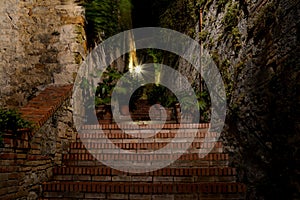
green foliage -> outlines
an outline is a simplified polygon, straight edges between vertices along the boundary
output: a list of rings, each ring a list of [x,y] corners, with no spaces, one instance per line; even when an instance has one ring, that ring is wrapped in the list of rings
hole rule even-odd
[[[199,18],[199,9],[196,1],[184,0],[177,0],[179,1],[174,1],[165,11],[160,17],[160,26],[172,29],[186,34],[192,37],[195,37],[195,26],[198,22]]]
[[[228,7],[225,15],[222,21],[222,23],[224,26],[224,32],[223,37],[224,35],[232,38],[232,47],[234,51],[238,52],[240,49],[242,44],[241,43],[241,35],[238,28],[239,16],[240,11],[237,3],[233,3],[229,5],[228,6]]]
[[[120,72],[116,69],[110,66],[103,73],[101,81],[96,89],[95,98],[95,106],[102,105],[109,105],[112,99],[112,93],[115,92],[117,93],[119,98],[123,95],[128,95],[128,94],[133,87],[139,85],[139,80],[137,79],[133,79],[131,78],[127,79],[122,75],[124,74]],[[134,102],[142,96],[142,91],[140,90],[136,90],[138,91],[134,92],[131,98],[130,102],[134,103]],[[119,81],[122,76],[122,84],[117,86],[117,82]],[[122,97],[121,99],[117,99],[119,100],[119,104],[122,104]],[[129,105],[134,108],[133,104]]]
[[[222,21],[222,25],[223,24],[225,28],[223,29],[226,31],[231,31],[232,29],[233,28],[237,26],[238,24],[238,15],[239,13],[238,4],[233,4],[229,6],[225,15]]]
[[[208,31],[203,31],[199,33],[199,40],[202,41],[206,41],[204,40],[208,37],[209,33]]]
[[[183,93],[179,95],[179,98],[181,102],[180,106],[182,111],[185,113],[193,113],[198,109],[199,105],[197,105],[197,102],[193,101],[194,99],[190,96],[192,95],[185,92],[181,92]]]
[[[230,0],[218,0],[217,3],[218,14],[222,9],[223,9],[228,2]]]
[[[105,72],[104,71],[102,76],[103,78],[102,80],[99,84],[98,82],[98,86],[96,89],[95,100],[95,104],[96,106],[101,105],[106,105],[110,103],[111,99],[112,92],[117,82],[122,76],[122,74],[114,68],[112,67],[108,67]]]
[[[204,8],[208,9],[209,7],[213,2],[213,0],[197,0],[197,4],[196,2],[197,8],[203,8],[204,10]]]
[[[119,3],[120,16],[119,18],[120,26],[120,30],[125,30],[130,29],[132,28],[132,24],[131,15],[132,7],[131,0],[120,0]]]
[[[12,109],[0,109],[0,142],[2,139],[2,135],[7,131],[12,131],[15,135],[19,129],[27,128],[29,129],[33,128],[33,127],[32,123],[28,121],[23,119],[20,114],[16,110]]]
[[[161,85],[151,84],[149,84],[145,86],[145,93],[150,104],[154,104],[158,103],[165,107],[169,108],[174,106],[177,101],[178,103],[177,99],[173,93],[167,88]]]
[[[220,57],[217,51],[218,50],[213,50],[211,53],[212,58],[215,63],[219,68],[220,65]]]
[[[150,62],[155,63],[159,63],[156,65],[154,65],[155,69],[159,68],[161,65],[159,64],[163,64],[168,66],[172,66],[173,69],[177,69],[178,65],[178,62],[179,56],[171,52],[166,51],[158,49],[147,49],[147,51],[146,53],[149,57]]]
[[[231,64],[229,60],[227,59],[225,59],[221,64],[220,69],[222,76],[223,79],[225,84],[226,95],[228,100],[231,98],[233,91],[233,85],[232,74],[230,70],[231,68]]]
[[[208,93],[207,88],[204,88],[204,90],[200,92],[197,93],[198,103],[199,108],[200,112],[200,121],[203,122],[208,122],[210,121],[210,117],[211,113],[210,114],[211,100],[209,95],[209,91]]]
[[[119,32],[123,30],[131,28],[131,1],[129,0],[85,0],[83,4],[85,8],[86,12],[87,26],[87,32],[88,42],[91,47],[96,43],[96,44],[109,37],[114,35]]]
[[[233,47],[235,51],[238,51],[241,47],[242,43],[241,45],[241,35],[239,31],[238,27],[234,27],[233,29],[232,27],[231,33],[233,37],[233,45],[234,45]]]
[[[229,0],[218,0],[217,2],[217,6],[219,7],[223,7],[227,4],[225,3],[228,3]]]
[[[226,96],[228,101],[229,102],[232,95],[234,83],[233,82],[231,68],[231,62],[227,59],[221,60],[220,56],[216,50],[211,52],[212,58],[214,61],[216,65],[219,69],[225,85]]]
[[[152,57],[154,63],[162,63],[163,61],[163,52],[159,50],[155,49],[147,49],[147,52],[150,57]]]
[[[178,96],[179,99],[180,97],[181,103],[180,101],[180,107],[183,113],[187,114],[188,113],[192,114],[196,112],[197,110],[200,111],[201,115],[201,121],[204,122],[208,122],[210,119],[210,108],[211,104],[210,101],[210,97],[206,89],[204,91],[196,93],[196,103],[194,100],[191,96],[192,95],[186,92],[187,91],[182,91]],[[161,85],[152,84],[148,84],[147,86],[146,84],[144,91],[147,97],[149,103],[153,105],[154,104],[158,103],[162,105],[162,106],[166,108],[170,108],[174,107],[176,103],[179,103],[179,102],[176,96],[167,88]]]
[[[207,2],[207,0],[198,0],[197,2],[197,6],[202,8],[203,7],[204,7]]]

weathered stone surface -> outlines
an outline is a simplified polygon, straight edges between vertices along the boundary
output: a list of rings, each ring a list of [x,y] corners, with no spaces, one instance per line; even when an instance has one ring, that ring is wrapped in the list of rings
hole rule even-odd
[[[299,61],[299,38],[300,11],[299,2],[286,0],[280,1],[275,0],[267,1],[231,1],[203,1],[203,25],[201,35],[207,35],[201,39],[203,47],[210,52],[212,57],[219,68],[223,79],[226,85],[226,90],[228,106],[228,112],[223,139],[231,152],[232,164],[238,168],[239,180],[248,184],[248,199],[254,199],[299,199],[299,185],[295,179],[299,173],[295,166],[299,165],[299,156],[297,144],[299,140],[299,98],[299,82],[300,78]],[[179,70],[191,80],[198,80],[198,75],[186,62],[181,61]],[[188,15],[185,20],[190,20]],[[193,30],[195,27],[187,27]]]
[[[1,32],[0,45],[0,61],[0,106],[19,107],[23,105],[47,85],[53,83],[65,84],[73,82],[75,73],[82,61],[86,55],[86,50],[84,26],[84,10],[73,1],[63,2],[59,0],[49,1],[44,0],[40,1],[21,1],[9,0],[0,2],[0,28]],[[76,59],[76,54],[80,54],[80,59]]]

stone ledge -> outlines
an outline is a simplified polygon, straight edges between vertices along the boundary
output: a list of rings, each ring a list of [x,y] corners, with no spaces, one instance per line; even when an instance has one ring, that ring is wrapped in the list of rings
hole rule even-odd
[[[22,115],[24,119],[28,120],[34,123],[36,129],[38,129],[43,126],[46,122],[56,111],[63,103],[65,100],[71,96],[72,92],[73,85],[53,85],[49,86],[37,96],[30,100],[28,104],[19,110]]]

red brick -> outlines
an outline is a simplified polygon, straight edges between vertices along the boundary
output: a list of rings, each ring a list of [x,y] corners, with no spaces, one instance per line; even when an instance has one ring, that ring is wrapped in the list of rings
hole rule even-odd
[[[17,155],[14,153],[4,153],[0,154],[0,159],[3,160],[13,160],[17,158]]]

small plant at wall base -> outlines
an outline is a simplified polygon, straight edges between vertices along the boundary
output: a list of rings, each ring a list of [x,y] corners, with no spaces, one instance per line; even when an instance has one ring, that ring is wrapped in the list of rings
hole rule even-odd
[[[16,110],[12,109],[5,109],[1,108],[0,111],[0,145],[2,145],[2,137],[7,131],[14,133],[12,134],[17,134],[17,131],[21,129],[31,129],[33,128],[33,124],[30,122],[22,118],[20,114]]]

